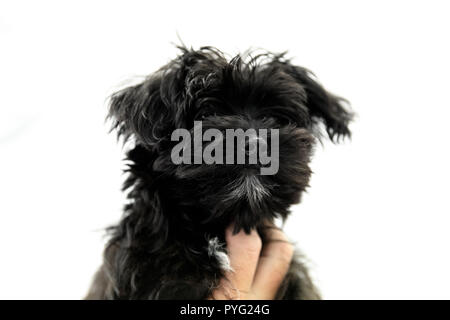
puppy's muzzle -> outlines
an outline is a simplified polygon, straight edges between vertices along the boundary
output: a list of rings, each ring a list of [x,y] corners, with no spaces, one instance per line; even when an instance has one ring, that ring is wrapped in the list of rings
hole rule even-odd
[[[253,155],[257,155],[258,149],[262,148],[266,149],[267,148],[267,144],[266,140],[261,137],[259,137],[253,136],[246,140],[243,150],[247,156]]]

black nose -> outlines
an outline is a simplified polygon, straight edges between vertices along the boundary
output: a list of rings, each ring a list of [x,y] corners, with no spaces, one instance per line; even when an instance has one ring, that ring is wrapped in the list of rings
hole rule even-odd
[[[249,137],[251,138],[246,139],[245,146],[245,151],[246,155],[252,155],[257,154],[258,148],[265,147],[267,146],[267,144],[265,140],[263,138],[255,136]]]

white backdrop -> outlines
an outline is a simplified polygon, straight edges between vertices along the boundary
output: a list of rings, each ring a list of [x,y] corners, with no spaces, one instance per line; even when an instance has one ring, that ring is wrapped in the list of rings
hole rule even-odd
[[[81,298],[87,290],[92,275],[101,261],[103,228],[119,219],[123,198],[121,192],[122,151],[104,123],[106,97],[128,79],[150,73],[176,55],[172,42],[177,42],[177,31],[185,43],[194,47],[211,44],[232,55],[251,47],[279,51],[288,50],[296,63],[311,68],[327,88],[350,100],[359,117],[353,126],[353,141],[337,146],[327,143],[317,149],[313,167],[315,172],[310,189],[287,223],[286,231],[310,259],[314,278],[326,299],[361,298],[450,298],[450,250],[448,188],[450,162],[448,132],[450,102],[449,87],[450,59],[448,6],[445,1],[308,1],[268,1],[231,1],[164,1],[157,2],[67,1],[1,1],[0,9],[0,298]]]

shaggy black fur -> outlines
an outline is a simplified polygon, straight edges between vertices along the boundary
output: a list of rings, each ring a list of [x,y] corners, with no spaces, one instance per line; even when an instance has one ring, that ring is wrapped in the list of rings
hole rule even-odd
[[[215,254],[209,250],[209,240],[216,238],[224,244],[224,228],[233,221],[237,231],[243,229],[247,232],[256,227],[265,242],[263,222],[279,217],[285,219],[288,215],[290,206],[300,201],[301,194],[307,187],[311,172],[308,166],[318,130],[322,125],[333,142],[350,135],[348,125],[353,115],[342,106],[343,100],[327,92],[306,69],[292,65],[284,56],[267,53],[245,58],[239,55],[228,61],[220,51],[210,46],[197,50],[180,48],[182,52],[178,57],[137,85],[125,89],[112,95],[109,115],[119,136],[133,141],[133,148],[127,152],[128,176],[123,189],[127,191],[129,201],[124,210],[124,217],[117,226],[111,228],[111,237],[104,252],[104,264],[98,272],[87,298],[94,299],[206,299],[224,273]],[[170,152],[175,143],[171,141],[172,130],[179,128],[192,129],[194,120],[202,120],[204,128],[280,128],[280,166],[277,175],[261,176],[246,165],[176,165],[171,162]],[[283,299],[313,299],[320,298],[298,256],[293,262],[277,297]],[[233,189],[238,187],[249,177],[255,177],[268,194],[261,198],[233,196]]]

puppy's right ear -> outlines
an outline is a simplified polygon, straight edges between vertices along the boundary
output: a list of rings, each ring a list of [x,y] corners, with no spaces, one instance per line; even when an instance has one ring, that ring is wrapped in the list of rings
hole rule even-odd
[[[348,101],[329,92],[316,80],[314,75],[307,69],[299,67],[295,67],[291,69],[291,74],[305,89],[307,97],[307,106],[313,119],[317,125],[317,120],[325,125],[326,131],[331,141],[336,142],[340,140],[340,138],[351,137],[351,132],[349,128],[349,124],[353,119],[354,115],[345,105]]]
[[[317,127],[321,122],[325,127],[326,131],[330,139],[336,143],[340,138],[351,137],[351,132],[348,126],[353,119],[354,115],[345,105],[347,101],[344,99],[334,95],[326,90],[316,79],[312,72],[302,67],[293,65],[288,61],[281,61],[279,56],[272,62],[284,72],[292,77],[298,84],[302,86],[305,91],[306,97],[306,106],[309,111],[312,121],[313,127]]]
[[[171,123],[171,112],[161,96],[161,91],[162,77],[161,73],[156,73],[147,78],[139,84],[125,88],[113,94],[110,99],[108,118],[112,120],[112,126],[111,130],[116,130],[118,137],[126,141],[131,138],[136,140],[136,142],[152,148],[165,136],[168,129],[168,124]]]

